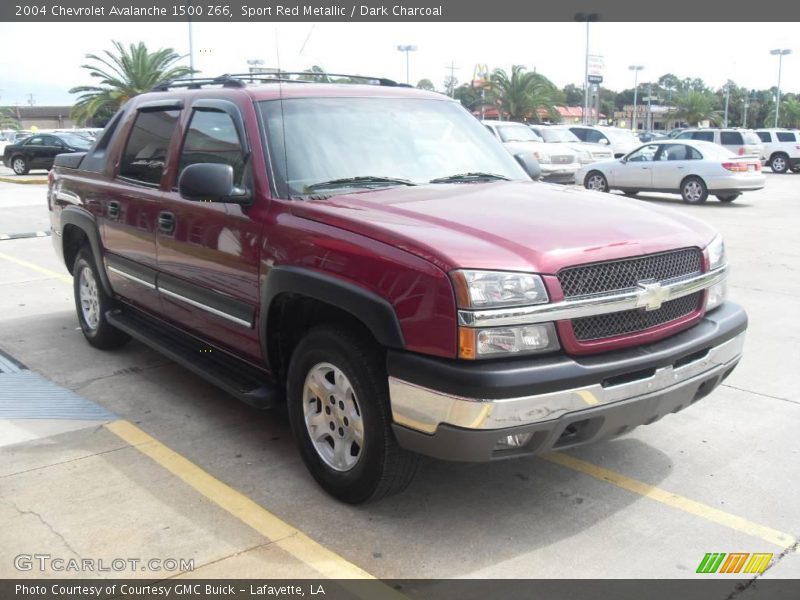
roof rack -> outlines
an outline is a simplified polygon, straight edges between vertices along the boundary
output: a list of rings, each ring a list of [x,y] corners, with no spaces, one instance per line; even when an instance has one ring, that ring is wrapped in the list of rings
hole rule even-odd
[[[320,72],[300,71],[294,72],[280,71],[272,73],[246,73],[224,74],[214,78],[191,78],[168,81],[153,87],[150,91],[167,91],[172,88],[200,89],[205,85],[219,85],[232,88],[243,88],[249,83],[352,83],[396,87],[413,87],[407,84],[398,83],[393,80],[385,78],[359,75]],[[335,78],[345,78],[352,81],[331,81]]]

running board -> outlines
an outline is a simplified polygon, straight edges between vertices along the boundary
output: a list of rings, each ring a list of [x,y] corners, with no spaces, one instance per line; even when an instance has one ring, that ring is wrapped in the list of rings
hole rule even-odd
[[[156,350],[245,403],[260,409],[270,409],[281,403],[283,399],[282,389],[252,366],[185,334],[162,322],[131,309],[107,311],[106,318],[110,324]]]

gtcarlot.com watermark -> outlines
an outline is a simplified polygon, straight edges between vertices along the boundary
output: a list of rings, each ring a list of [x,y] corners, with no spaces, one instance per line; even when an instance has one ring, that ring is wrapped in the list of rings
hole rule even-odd
[[[14,566],[18,571],[51,572],[108,572],[119,573],[126,572],[159,571],[182,572],[194,570],[194,559],[158,558],[143,559],[139,558],[66,558],[44,554],[19,554],[14,559]]]

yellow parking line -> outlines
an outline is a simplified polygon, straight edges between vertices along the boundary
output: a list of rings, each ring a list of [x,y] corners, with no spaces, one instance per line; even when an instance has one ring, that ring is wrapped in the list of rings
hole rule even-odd
[[[370,574],[324,547],[262,507],[248,497],[225,484],[128,421],[119,420],[104,425],[107,429],[153,460],[160,466],[178,477],[206,498],[275,543],[279,547],[326,577],[337,579],[375,579]]]
[[[628,477],[619,473],[562,453],[552,453],[541,457],[551,462],[611,484],[684,512],[766,541],[786,549],[796,543],[792,535],[755,523],[743,518],[640,481]]]
[[[0,253],[0,258],[18,265],[48,276],[54,278],[58,279],[72,285],[73,279],[65,275],[40,266],[4,253]]]

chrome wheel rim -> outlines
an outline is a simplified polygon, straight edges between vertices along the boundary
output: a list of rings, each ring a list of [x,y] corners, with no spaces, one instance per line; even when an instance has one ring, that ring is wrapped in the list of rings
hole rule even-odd
[[[702,196],[702,187],[700,183],[696,181],[689,181],[684,187],[684,195],[687,200],[695,202],[700,200]]]
[[[361,410],[351,383],[339,368],[329,363],[318,363],[310,369],[305,380],[303,394],[303,404],[304,420],[308,435],[317,454],[329,467],[340,472],[349,471],[356,466],[363,452],[364,429]]]
[[[90,267],[84,266],[81,271],[79,277],[79,297],[83,319],[87,326],[93,331],[97,329],[100,317],[99,298],[97,285],[92,271]]]
[[[13,169],[15,173],[20,174],[24,171],[25,167],[25,162],[21,159],[17,159],[13,161]]]
[[[772,162],[772,166],[773,170],[778,171],[784,171],[786,168],[786,164],[785,160],[781,157],[776,157]]]
[[[588,178],[587,183],[587,188],[594,191],[599,191],[603,192],[606,188],[605,182],[603,176],[599,175],[593,175]]]

